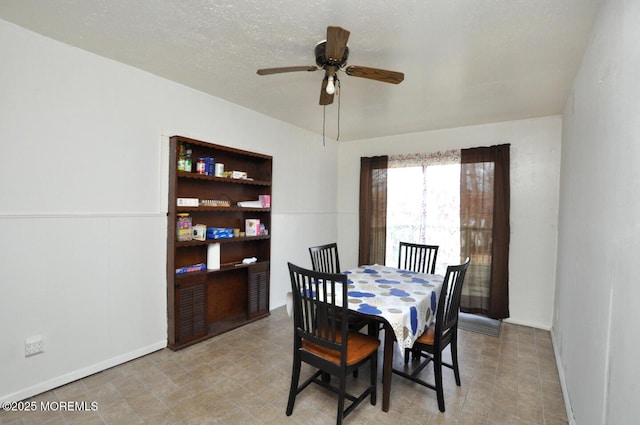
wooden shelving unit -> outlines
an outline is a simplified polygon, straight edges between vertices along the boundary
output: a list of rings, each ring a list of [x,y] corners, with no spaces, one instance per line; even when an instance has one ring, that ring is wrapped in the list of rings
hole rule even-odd
[[[169,349],[177,350],[269,315],[270,251],[271,208],[248,208],[237,206],[240,201],[257,200],[259,195],[271,195],[272,157],[257,153],[209,143],[179,136],[170,138],[169,203],[167,257],[168,340]],[[203,224],[208,227],[235,228],[245,232],[245,219],[259,219],[269,232],[269,235],[236,237],[225,239],[178,241],[176,236],[177,218],[179,213],[188,213],[194,224]],[[248,179],[235,179],[195,173],[195,161],[201,157],[213,157],[217,163],[223,163],[226,171],[234,170],[246,172]],[[220,243],[220,269],[176,274],[178,268],[207,262],[207,248],[210,243]],[[177,198],[220,199],[229,201],[230,206],[177,207]],[[187,144],[192,151],[193,172],[177,171],[179,144]],[[258,262],[243,265],[242,259],[256,257]]]

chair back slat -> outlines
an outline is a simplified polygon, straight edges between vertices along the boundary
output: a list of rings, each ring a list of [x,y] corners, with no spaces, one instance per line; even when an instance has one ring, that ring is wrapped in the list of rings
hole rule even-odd
[[[341,358],[346,359],[346,347],[348,327],[347,286],[347,275],[318,272],[302,268],[291,263],[288,263],[292,287],[292,294],[294,303],[294,326],[299,337],[325,348],[340,352]]]
[[[309,248],[309,251],[313,270],[326,273],[340,273],[340,268],[337,244],[335,243],[329,243],[331,244],[322,245]]]
[[[435,331],[437,335],[445,335],[457,326],[460,306],[462,289],[466,272],[470,262],[468,257],[465,262],[459,265],[449,266],[447,268],[439,298],[435,319],[436,327]],[[447,342],[437,337],[435,338],[436,344],[438,341]]]
[[[437,255],[439,246],[435,245],[431,245],[417,244],[405,242],[400,242],[399,247],[398,268],[406,270],[409,270],[420,273],[427,273],[434,274],[435,270]]]

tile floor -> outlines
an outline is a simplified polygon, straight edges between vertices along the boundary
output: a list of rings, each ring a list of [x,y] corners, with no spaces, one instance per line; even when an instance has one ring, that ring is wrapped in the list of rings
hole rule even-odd
[[[28,399],[38,404],[65,401],[95,403],[95,411],[40,411],[19,413],[0,411],[0,424],[243,424],[334,424],[337,404],[334,395],[315,385],[307,388],[298,396],[292,417],[285,416],[291,369],[292,324],[283,307],[273,311],[269,317],[177,352],[165,349]],[[503,324],[499,338],[461,330],[459,343],[462,387],[456,387],[452,371],[444,369],[446,413],[438,412],[435,392],[393,375],[390,412],[381,411],[382,385],[378,386],[378,404],[374,407],[366,400],[344,420],[345,425],[379,424],[433,425],[437,424],[482,425],[559,425],[568,423],[549,332],[511,324]],[[367,382],[366,368],[348,385],[357,386]],[[302,379],[310,373],[311,369],[303,369]],[[429,366],[422,374],[433,375]],[[399,367],[403,362],[395,355]]]

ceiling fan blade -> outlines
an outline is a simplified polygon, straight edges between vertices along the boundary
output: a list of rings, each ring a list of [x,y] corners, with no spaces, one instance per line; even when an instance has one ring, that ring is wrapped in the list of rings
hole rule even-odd
[[[340,62],[344,55],[347,43],[350,33],[351,32],[340,27],[329,26],[327,29],[327,36],[325,52],[325,56],[329,61]]]
[[[328,105],[333,103],[334,96],[332,93],[331,95],[326,92],[326,89],[328,82],[327,78],[325,77],[322,82],[320,97],[319,104],[322,105]]]
[[[279,73],[295,72],[300,71],[316,71],[318,68],[315,66],[291,66],[289,67],[282,67],[274,68],[258,69],[257,72],[258,75],[267,75]]]
[[[357,66],[348,66],[345,70],[346,74],[351,76],[371,79],[383,82],[397,84],[401,83],[404,79],[404,74],[400,72],[390,71],[386,70],[367,67]]]

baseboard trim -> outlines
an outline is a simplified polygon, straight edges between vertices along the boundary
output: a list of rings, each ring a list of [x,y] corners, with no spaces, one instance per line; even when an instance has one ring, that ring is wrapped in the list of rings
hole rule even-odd
[[[163,340],[131,352],[127,353],[108,359],[104,361],[54,378],[49,380],[4,396],[0,396],[0,404],[6,402],[15,402],[23,400],[69,383],[86,377],[110,368],[143,356],[167,347],[167,341]]]
[[[570,425],[576,425],[575,417],[574,417],[569,396],[561,360],[560,354],[557,347],[556,338],[552,328],[550,332],[555,359],[560,382],[567,415],[568,423]]]
[[[504,323],[509,323],[517,325],[525,326],[543,330],[550,331],[551,329],[550,325],[546,325],[539,323],[526,321],[509,318],[503,320]]]

